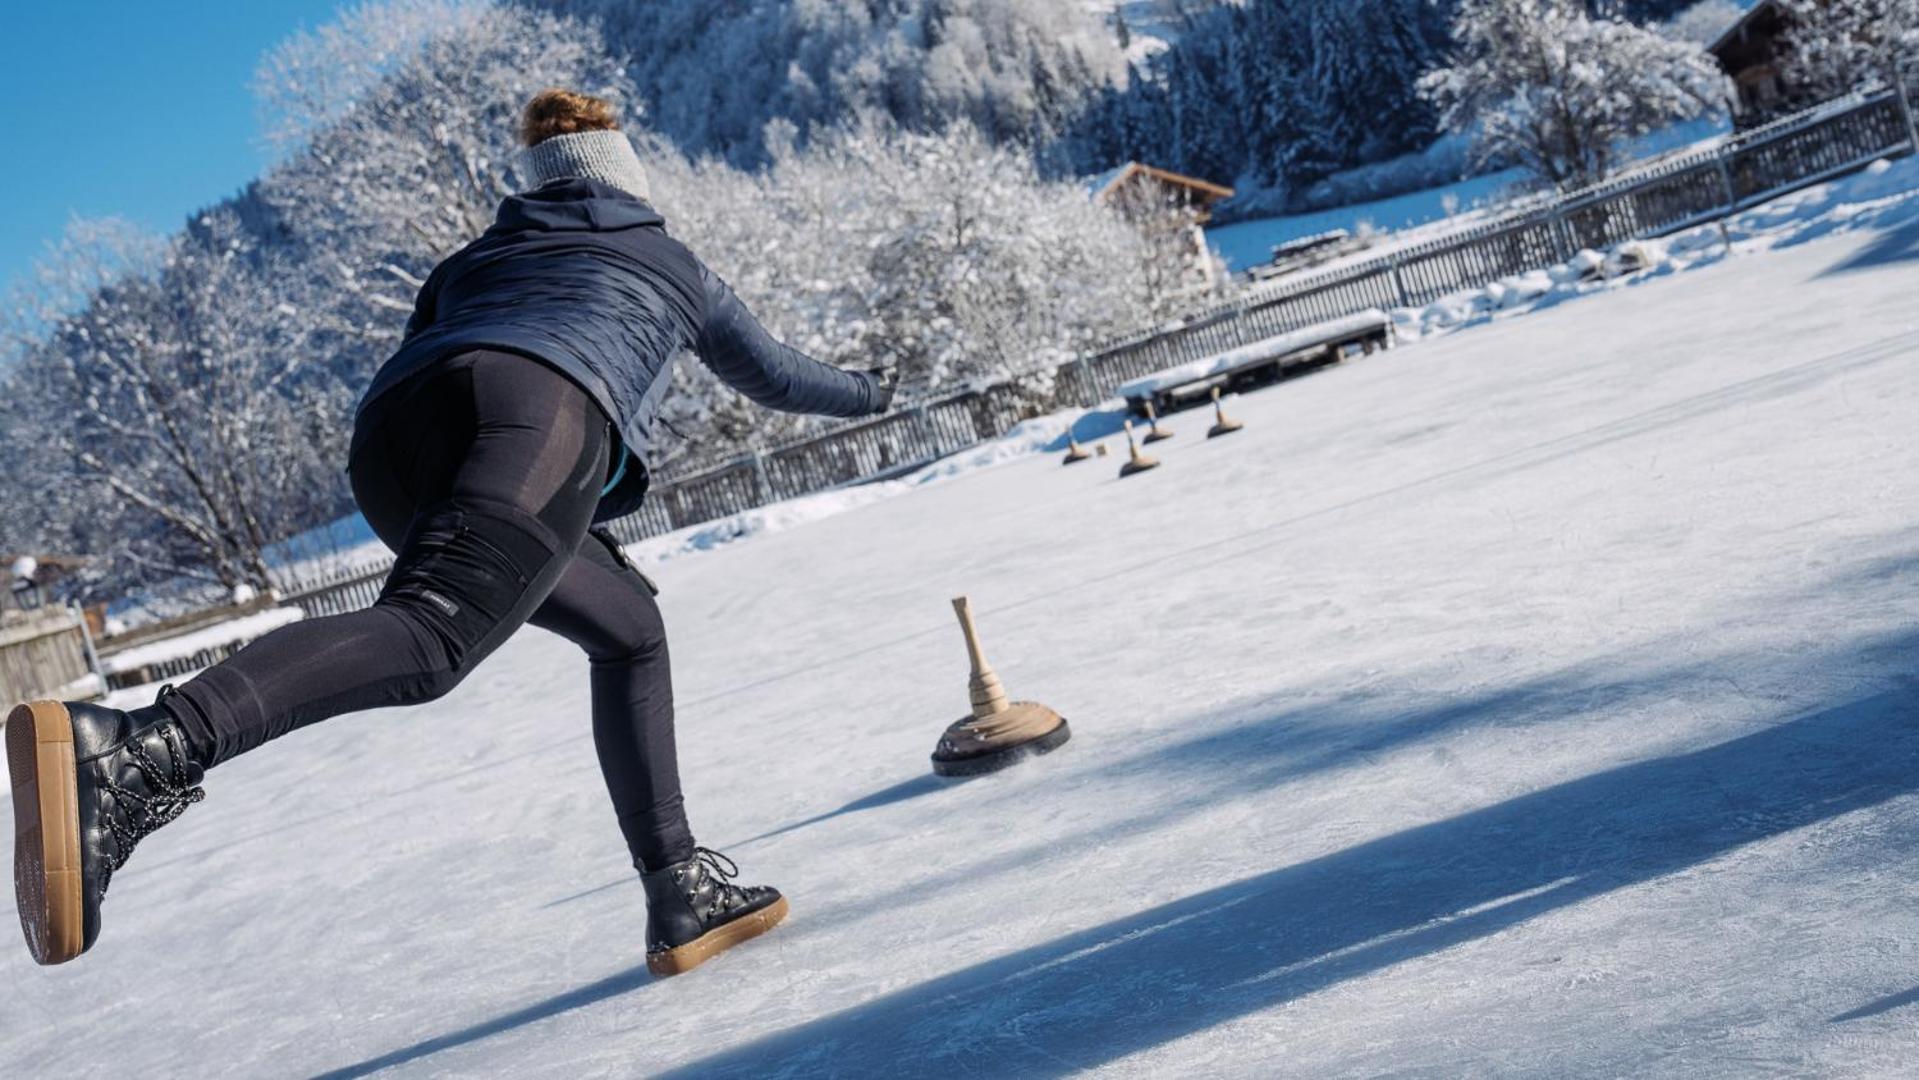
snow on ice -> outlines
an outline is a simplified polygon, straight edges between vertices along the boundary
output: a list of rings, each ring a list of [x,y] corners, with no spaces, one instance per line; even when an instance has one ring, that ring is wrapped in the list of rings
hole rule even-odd
[[[1536,299],[1431,325],[1427,340],[1234,401],[1244,434],[1208,442],[1203,410],[1169,417],[1163,469],[1119,485],[1111,459],[1066,470],[1044,455],[1071,417],[1045,420],[940,481],[833,497],[833,511],[701,551],[682,536],[656,574],[673,639],[687,795],[698,836],[792,896],[789,924],[685,978],[653,983],[643,968],[643,908],[593,763],[584,659],[556,636],[525,631],[445,700],[322,723],[214,771],[207,802],[149,841],[114,883],[100,945],[70,968],[38,971],[19,948],[0,950],[0,1075],[357,1075],[675,1076],[1375,1075],[1900,1076],[1919,1053],[1919,925],[1912,838],[1919,833],[1919,480],[1919,242],[1906,163],[1742,215],[1730,259],[1664,243],[1670,262],[1588,295],[1563,282]],[[1006,685],[1066,712],[1077,737],[1049,759],[965,784],[935,782],[925,760],[940,729],[965,710],[966,661],[945,600],[968,592]]]

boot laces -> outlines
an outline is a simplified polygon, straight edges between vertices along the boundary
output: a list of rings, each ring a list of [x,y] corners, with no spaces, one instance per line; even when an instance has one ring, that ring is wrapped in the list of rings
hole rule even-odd
[[[109,776],[105,786],[124,809],[124,814],[107,816],[107,826],[115,841],[115,850],[100,884],[103,895],[110,882],[112,874],[124,866],[136,845],[148,835],[182,815],[190,805],[200,802],[205,798],[204,788],[190,785],[185,763],[187,755],[184,741],[172,724],[161,725],[159,732],[168,749],[169,768],[163,769],[138,740],[130,740],[126,745],[127,753],[141,773],[149,790],[145,793],[132,791]],[[170,685],[162,689],[162,698],[172,689]]]
[[[701,846],[695,848],[696,861],[713,881],[722,907],[731,907],[743,902],[745,898],[744,890],[731,882],[739,875],[740,871],[736,863],[724,854],[709,848]],[[710,910],[709,915],[718,913]]]

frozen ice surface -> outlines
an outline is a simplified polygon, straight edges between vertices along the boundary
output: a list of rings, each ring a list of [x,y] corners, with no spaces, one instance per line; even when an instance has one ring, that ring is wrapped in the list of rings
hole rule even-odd
[[[443,701],[313,726],[213,772],[207,802],[149,840],[113,886],[100,945],[73,966],[39,971],[18,946],[0,949],[0,1076],[934,1076],[1463,1076],[1899,1076],[1919,1057],[1919,422],[1919,236],[1909,223],[1813,239],[1454,332],[1234,400],[1244,433],[1209,442],[1203,410],[1171,417],[1160,470],[1121,483],[1113,456],[1073,467],[1032,454],[805,523],[659,563],[679,690],[682,764],[697,835],[792,896],[789,924],[683,978],[653,983],[643,968],[643,908],[597,775],[587,724],[586,661],[558,637],[526,631]],[[1050,758],[968,783],[936,783],[926,760],[941,729],[966,709],[966,661],[947,598],[972,596],[986,649],[1010,692],[1064,711],[1077,737]]]

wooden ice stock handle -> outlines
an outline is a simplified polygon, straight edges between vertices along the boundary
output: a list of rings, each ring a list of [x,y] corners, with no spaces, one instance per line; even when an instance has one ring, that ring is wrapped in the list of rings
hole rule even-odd
[[[959,620],[965,640],[973,675],[977,676],[989,670],[980,645],[968,597],[962,596],[953,599],[952,604]]]
[[[969,681],[969,696],[974,720],[983,721],[1005,711],[1009,703],[997,675],[986,661],[980,646],[969,602],[965,596],[953,599],[954,608],[959,618],[969,654],[972,671]]]

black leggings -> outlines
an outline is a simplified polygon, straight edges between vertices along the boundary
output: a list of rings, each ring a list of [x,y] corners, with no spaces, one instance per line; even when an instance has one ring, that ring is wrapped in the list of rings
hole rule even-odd
[[[476,351],[443,362],[391,390],[361,415],[349,472],[355,496],[372,529],[399,556],[377,602],[366,610],[294,623],[272,632],[179,688],[170,705],[209,768],[299,727],[344,713],[442,697],[527,621],[580,644],[589,657],[594,739],[604,777],[636,867],[658,868],[694,854],[678,780],[668,653],[661,616],[648,581],[625,561],[611,535],[589,528],[615,442],[609,421],[591,398],[570,379],[530,358]]]

